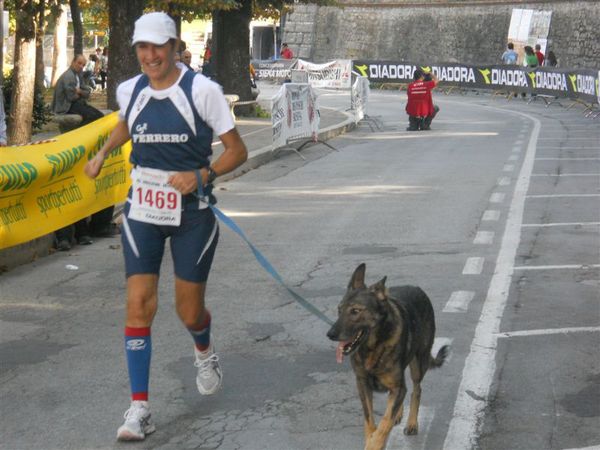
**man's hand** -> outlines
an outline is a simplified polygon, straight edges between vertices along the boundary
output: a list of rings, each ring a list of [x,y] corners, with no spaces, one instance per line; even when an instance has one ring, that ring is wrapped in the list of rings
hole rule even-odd
[[[192,171],[188,171],[184,172],[178,172],[170,176],[169,181],[168,179],[170,185],[179,191],[184,195],[194,192],[198,189],[196,174]],[[208,175],[206,169],[201,169],[200,171],[202,184],[205,185]]]
[[[98,176],[101,171],[105,158],[104,153],[99,152],[96,156],[87,162],[84,168],[85,174],[90,178],[94,179]]]

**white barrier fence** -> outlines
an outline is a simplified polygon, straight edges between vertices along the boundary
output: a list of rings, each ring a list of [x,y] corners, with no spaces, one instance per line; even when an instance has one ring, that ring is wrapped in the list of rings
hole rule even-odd
[[[284,83],[278,92],[272,99],[272,109],[271,113],[273,137],[273,149],[284,147],[288,146],[290,142],[297,141],[302,139],[316,142],[318,138],[318,134],[320,118],[320,114],[317,108],[316,96],[310,84],[298,83]]]
[[[364,119],[368,114],[367,110],[368,108],[368,101],[370,93],[370,83],[368,78],[360,75],[357,75],[351,90],[351,108],[354,112],[355,118],[355,123],[357,123]]]

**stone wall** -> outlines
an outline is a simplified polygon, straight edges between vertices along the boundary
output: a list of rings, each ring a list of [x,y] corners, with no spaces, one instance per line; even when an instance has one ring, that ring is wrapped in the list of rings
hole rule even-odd
[[[477,64],[491,64],[500,63],[500,56],[505,49],[512,10],[516,8],[552,11],[552,18],[548,46],[557,55],[560,67],[579,68],[600,68],[600,3],[596,0],[589,1],[506,2],[477,2],[401,3],[356,1],[343,7],[318,7],[314,5],[295,5],[293,12],[288,15],[284,29],[283,40],[289,44],[296,56],[316,62],[322,62],[334,59],[363,59],[400,60],[430,62],[459,62]]]

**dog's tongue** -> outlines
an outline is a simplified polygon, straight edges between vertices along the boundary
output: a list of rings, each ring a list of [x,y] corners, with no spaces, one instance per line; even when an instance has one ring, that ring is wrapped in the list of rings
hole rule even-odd
[[[341,341],[338,345],[336,349],[336,361],[341,364],[343,361],[344,353],[343,355],[343,350],[344,346],[348,344],[349,341]]]

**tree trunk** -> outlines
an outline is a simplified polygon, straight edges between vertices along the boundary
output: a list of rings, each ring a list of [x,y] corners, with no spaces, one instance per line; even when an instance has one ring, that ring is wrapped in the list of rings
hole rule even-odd
[[[52,76],[51,85],[54,87],[58,79],[67,68],[68,64],[66,51],[67,37],[67,28],[68,24],[65,6],[61,5],[59,14],[57,15],[54,34],[53,56],[52,67]]]
[[[215,63],[216,78],[223,88],[225,94],[238,94],[241,100],[251,100],[251,87],[249,69],[249,29],[252,13],[252,0],[241,0],[239,9],[227,11],[213,11],[213,44],[214,52],[211,60]]]
[[[74,34],[74,39],[73,43],[74,49],[74,55],[83,54],[83,27],[81,19],[81,15],[78,0],[69,0],[69,4],[71,12],[72,21]]]
[[[11,144],[23,144],[29,142],[31,138],[34,97],[36,37],[35,11],[31,0],[16,1],[16,28],[15,37],[14,70],[11,103],[9,117],[8,140]]]
[[[40,0],[36,14],[36,21],[37,25],[36,34],[36,57],[35,80],[35,84],[37,92],[43,93],[45,88],[44,83],[45,72],[44,53],[43,49],[45,28],[45,8],[46,4],[45,0]]]
[[[3,68],[4,69],[4,37],[8,35],[8,30],[4,30],[3,25],[3,16],[0,22],[0,85],[4,84]],[[4,11],[4,1],[0,0],[0,11]]]
[[[119,109],[116,99],[116,88],[119,83],[141,72],[140,67],[133,49],[129,44],[132,39],[135,20],[141,16],[146,2],[145,0],[130,0],[126,1],[118,0],[108,0],[110,37],[109,42],[108,77],[107,98],[108,108],[114,110]]]

